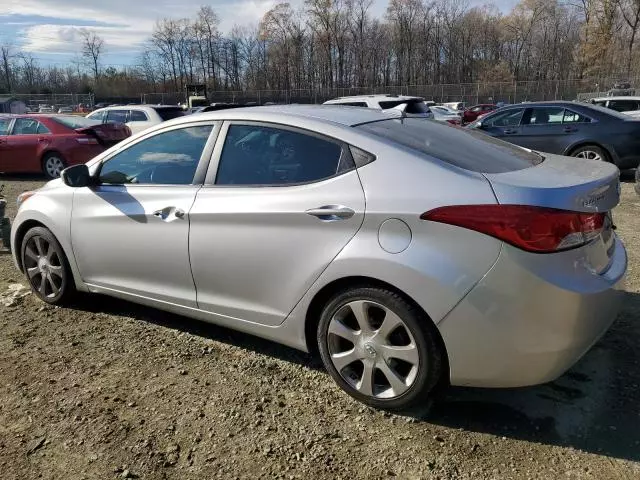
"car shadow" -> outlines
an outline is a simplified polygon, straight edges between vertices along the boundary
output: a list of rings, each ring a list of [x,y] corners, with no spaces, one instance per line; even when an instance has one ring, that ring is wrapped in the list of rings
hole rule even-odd
[[[626,170],[621,170],[620,173],[620,181],[624,183],[635,183],[635,169],[628,169]]]
[[[543,444],[570,447],[588,452],[626,460],[640,461],[640,351],[637,347],[640,342],[640,294],[626,293],[622,312],[607,334],[568,372],[554,382],[534,387],[514,389],[487,389],[451,387],[438,398],[430,409],[406,413],[418,421],[453,428]],[[222,327],[164,312],[158,316],[158,310],[107,297],[83,295],[74,307],[81,310],[128,316],[169,328],[178,330],[314,369],[324,369],[318,357],[294,349]]]
[[[48,181],[44,174],[40,173],[28,174],[10,174],[0,173],[0,182],[9,181],[13,183],[30,182],[43,182],[43,183]]]

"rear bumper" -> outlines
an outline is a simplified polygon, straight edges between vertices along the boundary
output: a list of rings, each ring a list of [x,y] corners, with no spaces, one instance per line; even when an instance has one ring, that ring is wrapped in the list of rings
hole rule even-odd
[[[616,237],[616,246],[610,266],[604,274],[591,273],[582,265],[576,264],[575,271],[567,275],[549,265],[546,272],[532,270],[523,266],[518,257],[526,254],[506,245],[496,264],[478,284],[449,314],[439,325],[449,358],[451,384],[480,387],[513,387],[533,385],[554,380],[575,364],[607,330],[615,318],[620,308],[628,257],[622,243]],[[537,263],[554,262],[551,256]]]

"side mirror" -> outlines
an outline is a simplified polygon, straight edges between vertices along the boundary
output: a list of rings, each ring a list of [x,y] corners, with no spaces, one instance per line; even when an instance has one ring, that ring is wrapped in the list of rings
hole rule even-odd
[[[61,172],[61,178],[65,185],[76,188],[84,187],[88,186],[92,183],[92,179],[87,165],[83,164],[80,164],[69,167],[65,169]]]

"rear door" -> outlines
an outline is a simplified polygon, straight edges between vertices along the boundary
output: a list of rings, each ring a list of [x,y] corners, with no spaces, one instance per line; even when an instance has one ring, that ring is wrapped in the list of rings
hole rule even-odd
[[[552,153],[562,153],[568,145],[572,143],[571,136],[576,131],[575,127],[562,125],[565,111],[564,107],[548,106],[541,107],[527,108],[522,118],[520,135],[516,143],[527,148],[538,151]]]
[[[46,126],[34,118],[16,118],[11,131],[10,135],[6,137],[5,148],[7,157],[5,161],[5,165],[6,171],[19,172],[24,172],[41,171],[40,158],[39,153],[44,150],[51,141],[51,133]]]
[[[365,200],[363,190],[348,147],[342,143],[315,133],[278,125],[244,122],[231,122],[224,125],[216,146],[205,186],[199,191],[190,213],[191,225],[189,245],[193,276],[197,289],[198,308],[223,316],[269,325],[280,325],[320,274],[358,231],[364,218]]]

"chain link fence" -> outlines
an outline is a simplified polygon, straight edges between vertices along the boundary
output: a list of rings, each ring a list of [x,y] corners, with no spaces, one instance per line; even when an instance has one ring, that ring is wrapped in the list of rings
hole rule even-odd
[[[80,112],[89,111],[94,108],[95,100],[93,94],[79,94],[75,93],[63,94],[12,94],[11,97],[15,98],[25,103],[28,108],[33,112],[45,111],[50,112],[57,112],[62,108],[70,108],[75,112]]]
[[[484,82],[480,83],[391,86],[381,87],[315,88],[280,90],[240,90],[210,91],[207,96],[211,102],[241,103],[255,103],[259,104],[272,103],[320,103],[338,97],[361,95],[383,94],[419,96],[437,103],[454,102],[463,102],[469,105],[480,103],[517,103],[531,101],[558,100],[585,100],[598,96],[606,96],[608,89],[615,83],[612,79],[595,80],[585,80],[580,79],[564,81]],[[173,104],[184,103],[188,100],[183,92],[167,92],[165,93],[146,93],[141,95],[141,102],[153,104]],[[640,78],[631,84],[640,85]]]

